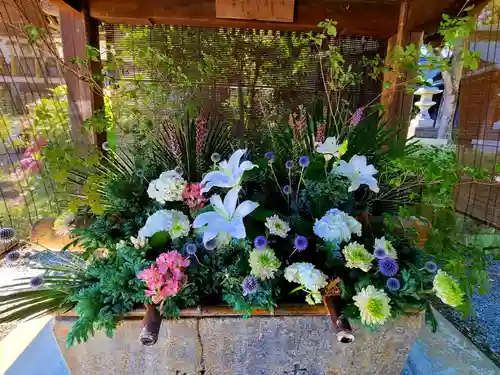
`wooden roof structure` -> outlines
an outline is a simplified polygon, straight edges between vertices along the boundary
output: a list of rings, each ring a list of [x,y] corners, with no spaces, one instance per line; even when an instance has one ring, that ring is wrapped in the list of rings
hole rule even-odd
[[[307,0],[224,0],[234,4],[245,3],[267,4],[272,2],[291,3],[293,8],[293,22],[273,22],[250,19],[234,19],[218,18],[216,14],[216,5],[223,0],[49,0],[62,9],[72,9],[83,13],[87,12],[90,17],[102,22],[122,24],[166,24],[205,27],[233,27],[304,31],[316,29],[318,22],[327,19],[337,20],[341,35],[358,35],[388,38],[397,33],[401,10],[405,6],[406,29],[411,31],[420,30],[432,32],[440,22],[442,13],[457,15],[465,5],[482,5],[488,2],[483,0]]]

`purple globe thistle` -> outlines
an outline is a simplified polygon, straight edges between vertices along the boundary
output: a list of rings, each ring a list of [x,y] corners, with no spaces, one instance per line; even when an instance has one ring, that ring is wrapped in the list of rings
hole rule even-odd
[[[178,166],[173,170],[178,174],[181,175],[183,174],[183,170],[182,167]]]
[[[33,288],[37,288],[43,285],[44,281],[44,279],[42,275],[37,275],[30,279],[29,285]]]
[[[217,243],[215,239],[213,239],[209,241],[204,245],[206,250],[211,251],[215,250],[216,246],[217,248]]]
[[[193,243],[189,243],[185,245],[185,250],[188,255],[194,255],[196,253],[197,249],[196,245]]]
[[[374,250],[374,256],[379,259],[382,259],[387,257],[387,253],[385,249],[380,247]]]
[[[433,273],[437,271],[437,266],[434,262],[430,261],[428,262],[426,262],[424,266],[425,269],[430,272]]]
[[[390,291],[396,291],[400,289],[401,285],[400,280],[396,278],[392,278],[392,277],[388,279],[386,283],[387,289]]]
[[[246,276],[242,283],[243,295],[244,296],[250,295],[256,293],[258,290],[260,286],[258,280],[255,276]]]
[[[106,142],[103,142],[101,146],[104,151],[109,151],[110,149],[110,145],[108,141],[104,141]]]
[[[269,162],[274,162],[275,158],[275,156],[273,152],[269,151],[270,152],[266,152],[264,156],[265,158],[269,159]]]
[[[298,251],[303,251],[307,249],[308,245],[308,241],[306,237],[304,236],[298,235],[295,237],[294,244],[294,249]]]
[[[310,161],[308,156],[301,156],[299,159],[298,163],[300,167],[305,168],[309,165]]]
[[[267,246],[267,240],[265,236],[257,236],[254,241],[254,247],[257,249],[265,249]]]
[[[292,160],[288,160],[287,162],[286,160],[285,167],[288,169],[292,169],[294,164]]]
[[[16,232],[14,229],[10,228],[1,228],[0,231],[0,242],[8,242],[15,238]]]
[[[287,195],[289,195],[291,192],[291,187],[289,185],[285,185],[282,190],[283,190],[283,193]]]
[[[20,259],[21,255],[19,251],[12,251],[8,253],[6,257],[7,261],[11,262],[15,262]]]
[[[389,258],[382,258],[384,259],[379,259],[379,270],[383,275],[387,277],[391,277],[397,274],[399,267],[398,263],[395,259]]]
[[[213,153],[211,156],[211,161],[215,163],[218,163],[221,159],[221,155],[218,153]]]

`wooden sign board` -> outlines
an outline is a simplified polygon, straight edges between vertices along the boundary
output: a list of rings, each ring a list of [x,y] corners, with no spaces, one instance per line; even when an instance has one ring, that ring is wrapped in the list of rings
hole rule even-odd
[[[294,6],[295,0],[216,0],[216,18],[223,18],[267,21],[276,22],[293,22],[294,18]]]

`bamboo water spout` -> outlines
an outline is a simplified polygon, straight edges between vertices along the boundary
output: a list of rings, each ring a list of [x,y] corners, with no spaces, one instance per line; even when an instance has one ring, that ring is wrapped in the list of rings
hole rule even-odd
[[[326,288],[325,293],[323,296],[323,302],[327,309],[338,341],[342,343],[352,343],[356,337],[352,334],[352,329],[348,320],[341,316],[342,301],[338,284],[343,281],[339,279],[334,279]]]
[[[142,345],[147,346],[153,346],[158,341],[158,337],[161,324],[162,320],[160,313],[155,305],[146,304],[146,313],[142,321],[143,328],[142,328],[139,339]]]

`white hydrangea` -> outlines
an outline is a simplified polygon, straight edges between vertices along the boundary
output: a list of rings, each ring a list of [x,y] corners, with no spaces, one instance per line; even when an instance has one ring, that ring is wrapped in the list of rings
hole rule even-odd
[[[160,210],[149,216],[145,225],[139,230],[138,235],[140,237],[152,237],[155,233],[163,231],[168,232],[172,239],[173,239],[189,235],[190,225],[188,217],[182,212],[175,210]]]
[[[265,225],[268,229],[270,234],[278,236],[282,238],[286,238],[287,234],[290,230],[290,228],[289,224],[281,219],[280,219],[278,215],[273,215],[273,216],[266,218],[266,221]]]
[[[183,237],[189,235],[190,227],[191,227],[189,219],[184,213],[175,210],[171,210],[172,214],[172,224],[169,233],[172,239]]]
[[[320,290],[327,285],[327,276],[317,269],[311,263],[299,262],[286,267],[284,275],[286,280],[290,282],[294,282],[300,284],[307,293],[306,300],[309,304],[318,304],[322,302]]]
[[[181,201],[182,199],[182,194],[186,185],[186,182],[183,178],[181,174],[174,170],[169,170],[171,171],[166,171],[161,174],[158,179],[151,181],[147,190],[148,196],[151,198],[156,200],[160,203],[165,204],[166,202]]]
[[[321,219],[317,219],[314,225],[314,233],[319,237],[326,241],[337,243],[346,242],[350,240],[352,234],[356,234],[357,236],[361,236],[362,226],[357,220],[344,212],[337,209],[331,209]]]

